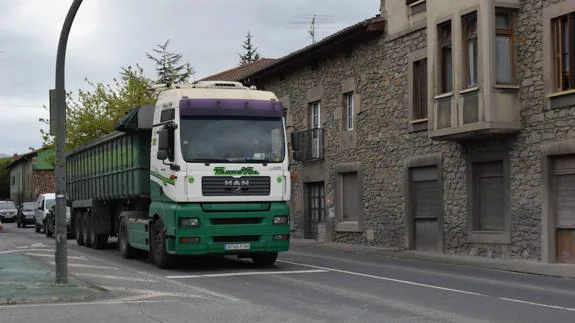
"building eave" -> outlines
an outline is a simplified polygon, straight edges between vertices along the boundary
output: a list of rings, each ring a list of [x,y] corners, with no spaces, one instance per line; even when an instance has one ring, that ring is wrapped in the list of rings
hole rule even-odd
[[[334,49],[343,49],[346,44],[362,40],[373,36],[377,36],[383,34],[385,30],[386,22],[384,18],[380,15],[370,18],[350,26],[324,38],[316,43],[307,46],[291,53],[278,59],[274,62],[246,76],[242,81],[244,83],[270,75],[284,69],[298,65],[304,65],[314,60],[324,56],[328,52],[333,52]]]

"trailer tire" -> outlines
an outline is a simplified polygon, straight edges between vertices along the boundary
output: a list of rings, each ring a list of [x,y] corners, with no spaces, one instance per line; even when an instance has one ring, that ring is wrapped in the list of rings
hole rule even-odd
[[[120,220],[118,235],[118,246],[121,256],[126,259],[132,259],[136,257],[138,250],[132,247],[129,243],[129,239],[127,225],[126,221],[123,216]]]
[[[90,224],[90,216],[88,212],[84,212],[82,216],[82,222],[83,226],[82,235],[83,233],[84,246],[88,247],[88,248],[92,247],[91,235]]]
[[[108,239],[108,235],[106,234],[96,234],[92,229],[91,233],[91,237],[90,239],[92,243],[92,248],[97,249],[105,249],[103,248],[107,245]]]
[[[260,253],[252,255],[252,259],[254,263],[258,266],[263,267],[269,267],[274,265],[277,259],[278,253],[276,252],[271,252],[267,253]]]
[[[82,246],[84,245],[83,234],[83,229],[81,213],[79,213],[74,216],[75,236],[77,244],[77,245]]]
[[[152,237],[151,242],[152,257],[156,266],[161,269],[170,269],[174,267],[174,260],[172,255],[168,254],[166,249],[165,230],[164,225],[161,219],[157,219],[153,224]]]

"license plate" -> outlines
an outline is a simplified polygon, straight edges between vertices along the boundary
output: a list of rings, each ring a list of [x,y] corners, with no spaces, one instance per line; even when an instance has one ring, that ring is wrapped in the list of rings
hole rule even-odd
[[[249,250],[250,248],[250,244],[248,243],[233,243],[229,244],[225,244],[224,247],[225,250]]]

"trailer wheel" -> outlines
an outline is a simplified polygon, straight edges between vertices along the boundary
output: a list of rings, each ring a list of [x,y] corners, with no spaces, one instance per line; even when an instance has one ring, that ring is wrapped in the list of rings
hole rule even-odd
[[[275,264],[278,254],[277,252],[271,252],[269,253],[262,253],[254,254],[252,257],[253,262],[258,266],[265,267],[273,266]]]
[[[84,245],[83,235],[83,231],[82,218],[81,213],[77,213],[74,217],[75,234],[77,245],[82,246]]]
[[[136,257],[137,250],[130,245],[129,242],[128,231],[126,221],[123,216],[120,221],[118,236],[118,245],[120,253],[122,257],[127,259],[131,259]]]
[[[156,266],[161,269],[171,269],[174,265],[173,256],[167,253],[165,242],[165,234],[164,225],[161,219],[157,219],[153,224],[152,237],[152,252],[154,261]]]
[[[84,212],[82,216],[82,220],[83,228],[82,232],[83,236],[84,244],[87,247],[92,247],[91,235],[90,224],[90,217],[88,212]]]

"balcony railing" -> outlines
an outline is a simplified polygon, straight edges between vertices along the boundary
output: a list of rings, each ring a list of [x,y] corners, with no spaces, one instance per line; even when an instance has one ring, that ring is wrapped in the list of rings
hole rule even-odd
[[[291,133],[291,144],[294,152],[293,159],[296,161],[307,161],[324,160],[324,128],[315,128],[303,131]]]

